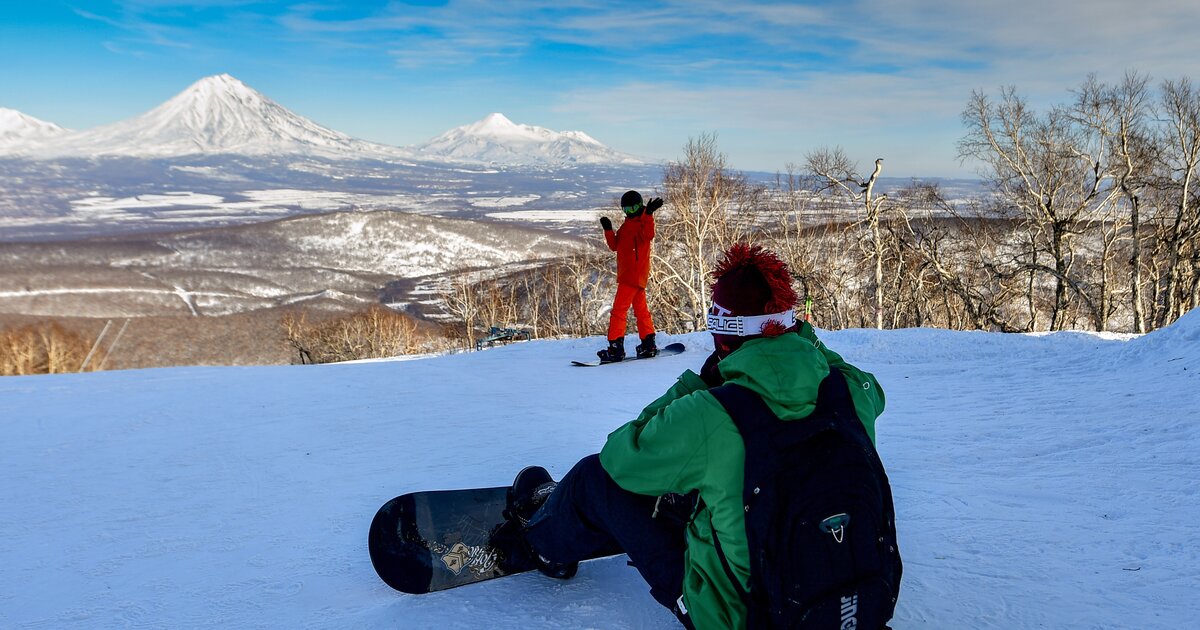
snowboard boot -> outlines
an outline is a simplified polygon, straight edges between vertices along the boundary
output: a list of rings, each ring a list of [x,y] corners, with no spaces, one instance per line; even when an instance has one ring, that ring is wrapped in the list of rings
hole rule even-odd
[[[622,361],[626,357],[624,346],[624,337],[610,340],[607,348],[596,353],[599,358],[601,363],[609,363]]]
[[[637,345],[635,349],[637,358],[650,358],[655,356],[658,354],[658,350],[655,339],[655,333],[651,333],[644,337],[641,343]]]
[[[550,577],[558,579],[569,579],[577,573],[578,563],[559,563],[553,562],[537,553],[528,542],[523,535],[532,518],[553,492],[557,484],[542,466],[529,466],[519,472],[508,492],[507,503],[504,515],[515,534],[516,542],[521,548],[515,551],[530,558],[539,571]],[[502,529],[510,529],[502,525]]]
[[[523,528],[528,525],[533,516],[554,490],[557,484],[543,467],[537,466],[529,466],[520,471],[508,491],[505,515],[507,519],[517,521]]]

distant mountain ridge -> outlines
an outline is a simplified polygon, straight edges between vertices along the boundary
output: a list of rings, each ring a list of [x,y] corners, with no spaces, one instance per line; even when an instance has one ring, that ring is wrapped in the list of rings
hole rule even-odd
[[[248,155],[302,154],[336,158],[353,157],[406,156],[407,152],[397,148],[356,139],[313,122],[292,112],[226,73],[202,79],[161,105],[136,117],[91,129],[57,136],[39,145],[27,147],[34,157],[116,156],[149,158],[224,153]]]
[[[497,112],[477,122],[452,129],[421,145],[403,148],[361,140],[320,125],[293,112],[225,73],[201,79],[158,107],[135,117],[94,128],[75,132],[9,109],[0,109],[0,156],[42,159],[109,156],[143,158],[171,158],[201,155],[300,155],[340,160],[389,159],[487,163],[542,166],[557,164],[641,164],[645,161],[609,148],[580,131],[557,132],[537,126],[516,124]]]
[[[456,160],[490,163],[580,163],[587,164],[606,163],[639,164],[645,162],[634,156],[613,150],[581,131],[558,132],[541,127],[514,123],[500,113],[491,113],[480,121],[452,129],[414,148],[418,153]]]
[[[70,131],[56,124],[41,120],[16,110],[0,107],[0,151],[7,149],[12,150],[16,149],[70,133]]]

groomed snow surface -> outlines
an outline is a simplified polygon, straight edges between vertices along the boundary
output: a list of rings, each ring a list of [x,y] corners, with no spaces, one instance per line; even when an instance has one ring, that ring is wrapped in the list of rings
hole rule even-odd
[[[520,467],[540,462],[558,477],[671,384],[682,369],[699,367],[712,345],[706,334],[663,339],[688,343],[684,355],[600,368],[572,368],[567,362],[590,357],[602,340],[531,341],[482,352],[408,360],[320,366],[165,369],[0,379],[0,628],[675,628],[622,556],[589,562],[567,583],[531,573],[426,596],[399,595],[380,582],[371,568],[366,547],[367,525],[382,502],[407,491],[507,484]],[[826,332],[822,338],[847,359],[876,374],[887,392],[887,408],[878,425],[879,447],[893,483],[905,577],[893,628],[1191,628],[1200,609],[1200,464],[1200,311],[1164,330],[1131,340],[1070,332],[1036,336],[930,330]]]

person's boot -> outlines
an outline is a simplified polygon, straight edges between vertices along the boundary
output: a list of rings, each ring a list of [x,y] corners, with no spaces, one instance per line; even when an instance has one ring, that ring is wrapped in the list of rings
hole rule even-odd
[[[642,342],[635,347],[637,358],[648,358],[656,356],[658,354],[658,350],[655,339],[655,333],[651,333],[642,339]]]
[[[623,361],[625,357],[624,340],[623,336],[615,339],[609,340],[609,344],[607,348],[596,353],[602,363],[607,363]]]
[[[553,492],[557,485],[546,469],[540,466],[529,466],[519,472],[507,493],[506,509],[504,514],[507,519],[516,521],[523,527],[527,526],[535,513]]]
[[[553,492],[557,484],[543,467],[531,466],[520,470],[507,494],[507,504],[504,514],[507,521],[494,538],[494,546],[503,549],[507,546],[511,558],[527,557],[544,574],[555,579],[569,579],[577,573],[578,563],[559,563],[553,562],[537,553],[525,538],[524,533],[532,518]]]

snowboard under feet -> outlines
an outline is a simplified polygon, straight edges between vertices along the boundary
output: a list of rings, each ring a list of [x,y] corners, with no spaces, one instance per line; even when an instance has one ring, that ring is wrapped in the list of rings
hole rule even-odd
[[[571,364],[575,366],[586,367],[592,367],[614,363],[620,363],[649,358],[656,358],[654,357],[638,357],[634,354],[629,354],[622,361],[606,362],[602,362],[598,360],[589,362],[577,361],[572,361]],[[658,349],[657,357],[677,355],[685,351],[685,344],[676,342]]]

